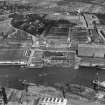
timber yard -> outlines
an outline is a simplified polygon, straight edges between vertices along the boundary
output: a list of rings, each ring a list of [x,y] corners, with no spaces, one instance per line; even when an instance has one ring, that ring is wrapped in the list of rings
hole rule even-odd
[[[20,0],[4,0],[0,2],[0,105],[104,105],[105,103],[105,40],[105,3],[94,1],[89,0],[88,2],[81,0],[78,3],[78,0],[71,1],[65,0],[36,0],[32,1],[24,0],[20,1]]]

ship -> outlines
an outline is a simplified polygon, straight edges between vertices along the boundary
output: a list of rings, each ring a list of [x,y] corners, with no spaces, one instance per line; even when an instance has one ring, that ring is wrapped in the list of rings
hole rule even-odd
[[[102,82],[98,80],[93,80],[92,83],[94,87],[94,89],[100,91],[104,91],[105,93],[105,81],[102,81]]]

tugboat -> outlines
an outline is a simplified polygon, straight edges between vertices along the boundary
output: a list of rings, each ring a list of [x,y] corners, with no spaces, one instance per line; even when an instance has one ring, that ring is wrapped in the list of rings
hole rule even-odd
[[[97,76],[95,80],[92,81],[93,89],[97,91],[101,91],[105,92],[105,81],[100,81],[99,78],[99,73],[97,71],[96,76]]]
[[[105,70],[105,65],[96,65],[95,67],[99,69],[101,69]]]
[[[105,92],[105,81],[101,82],[101,81],[94,80],[92,81],[94,88],[94,90],[103,91]]]

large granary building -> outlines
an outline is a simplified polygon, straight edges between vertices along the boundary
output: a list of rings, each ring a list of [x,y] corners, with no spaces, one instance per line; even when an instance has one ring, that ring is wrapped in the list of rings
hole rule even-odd
[[[82,56],[87,57],[96,57],[105,58],[105,45],[91,44],[79,44],[78,47],[78,56],[81,56],[84,57]]]
[[[70,37],[70,29],[71,25],[74,25],[68,22],[69,21],[62,20],[60,21],[53,21],[50,23],[49,24],[46,28],[42,34],[42,35],[46,41],[49,45],[49,46],[54,47],[58,48],[56,47],[63,47],[61,48],[66,47],[67,47],[69,43]]]

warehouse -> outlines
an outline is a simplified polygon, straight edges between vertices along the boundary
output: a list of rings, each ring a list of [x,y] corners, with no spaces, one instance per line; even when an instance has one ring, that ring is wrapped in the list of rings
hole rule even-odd
[[[81,43],[85,43],[89,42],[89,38],[88,40],[89,36],[89,34],[88,30],[80,28],[74,28],[76,29],[71,29],[71,33],[70,31],[71,35],[71,37],[70,37],[72,41],[78,42]]]
[[[79,44],[78,47],[78,56],[82,56],[91,57],[96,57],[105,58],[105,45],[101,45],[91,44]]]

